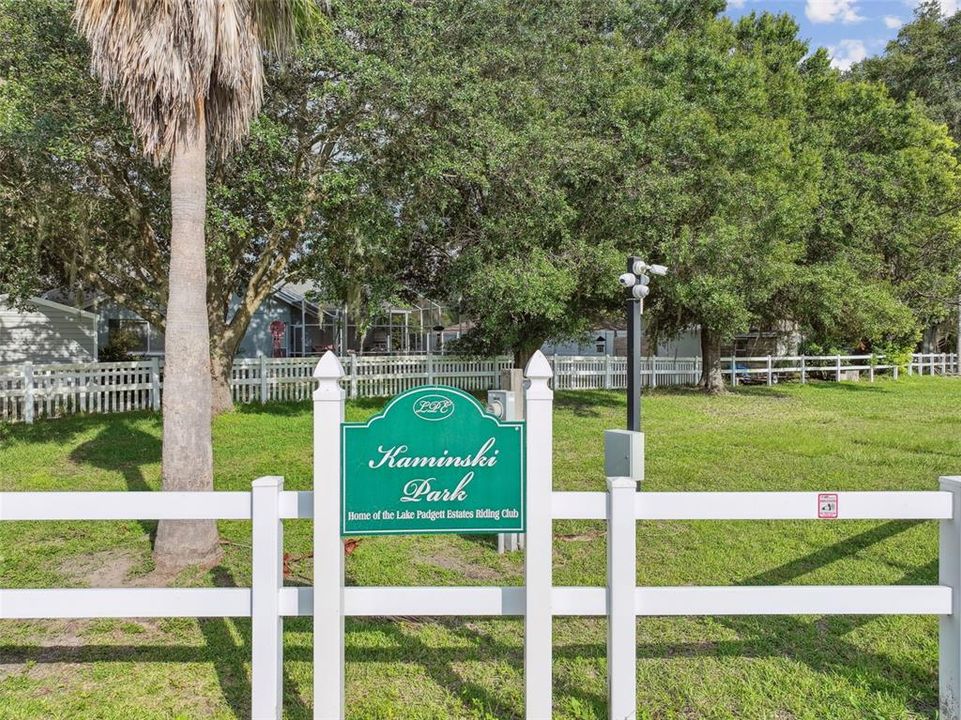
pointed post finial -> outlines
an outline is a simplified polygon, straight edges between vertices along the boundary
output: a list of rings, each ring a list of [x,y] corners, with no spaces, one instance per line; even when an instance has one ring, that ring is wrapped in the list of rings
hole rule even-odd
[[[324,354],[319,361],[313,372],[313,377],[320,379],[339,379],[345,375],[343,367],[337,355],[328,349]]]
[[[537,350],[529,360],[525,369],[526,387],[526,395],[527,399],[544,398],[553,398],[553,393],[547,384],[553,377],[553,370],[548,360],[541,351]]]
[[[313,394],[313,400],[318,401],[326,400],[341,401],[345,398],[345,392],[340,386],[340,381],[345,375],[343,367],[338,357],[331,351],[327,351],[320,359],[313,373],[313,377],[319,382]]]

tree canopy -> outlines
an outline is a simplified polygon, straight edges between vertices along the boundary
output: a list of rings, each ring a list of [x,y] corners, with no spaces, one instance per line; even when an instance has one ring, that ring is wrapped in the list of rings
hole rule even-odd
[[[671,266],[646,303],[650,332],[659,340],[699,325],[708,361],[736,332],[788,322],[824,348],[912,346],[922,328],[946,314],[945,298],[958,292],[959,238],[957,147],[940,122],[954,123],[949,49],[919,54],[944,59],[944,71],[904,55],[916,47],[949,45],[956,22],[925,6],[884,56],[846,76],[831,68],[824,50],[811,53],[788,15],[751,14],[736,22],[717,16],[723,3],[712,0],[566,0],[556,3],[361,2],[332,4],[331,28],[283,66],[269,63],[266,101],[247,144],[230,159],[212,161],[208,226],[210,321],[223,368],[261,299],[282,279],[318,279],[331,300],[361,308],[419,293],[459,309],[473,323],[460,348],[469,353],[513,352],[519,363],[546,340],[569,338],[622,313],[623,295],[615,280],[630,253]],[[0,1],[0,89],[0,212],[9,231],[0,236],[0,286],[21,296],[54,283],[99,288],[162,327],[167,200],[153,166],[137,158],[125,123],[101,98],[85,70],[85,48],[69,27],[65,0],[47,0],[45,5]],[[938,90],[925,94],[910,84],[922,76]]]

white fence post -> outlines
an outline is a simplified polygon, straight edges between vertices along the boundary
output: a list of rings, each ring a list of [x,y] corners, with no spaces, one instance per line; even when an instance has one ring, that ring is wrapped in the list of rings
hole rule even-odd
[[[806,356],[801,355],[800,360],[800,380],[801,384],[806,384]]]
[[[253,720],[279,720],[282,716],[283,694],[283,621],[279,608],[280,593],[283,586],[283,531],[279,505],[283,482],[283,477],[272,476],[259,478],[252,483],[251,503],[252,523],[252,552],[251,626],[252,630],[251,713]]]
[[[841,356],[837,355],[835,359],[836,361],[836,381],[840,383],[841,377]]]
[[[358,373],[359,363],[357,354],[351,354],[349,388],[350,386],[350,397],[354,398],[358,397]]]
[[[637,495],[637,484],[634,479],[626,477],[608,477],[607,513],[608,525],[607,542],[608,562],[607,575],[608,621],[607,644],[609,716],[612,720],[634,720],[636,716],[636,679],[637,675],[635,590],[636,584],[636,527],[634,502]]]
[[[552,415],[553,393],[547,383],[555,372],[541,351],[537,350],[526,366],[525,417],[527,424],[526,449],[527,464],[525,564],[525,640],[524,663],[525,685],[525,717],[529,720],[549,720],[552,716],[552,514],[551,506],[552,480]]]
[[[433,385],[435,381],[434,370],[433,356],[428,353],[426,357],[426,364],[427,384]]]
[[[876,356],[872,354],[869,363],[869,381],[873,383],[875,380],[875,374]]]
[[[767,385],[772,387],[773,383],[772,362],[772,356],[768,355],[766,359],[767,363]]]
[[[161,408],[160,364],[158,357],[151,358],[151,395],[152,409],[158,412]]]
[[[23,415],[25,423],[33,423],[34,419],[34,386],[33,367],[31,361],[23,362],[22,370],[23,376]]]
[[[940,521],[939,564],[939,584],[952,589],[951,614],[939,616],[939,678],[940,720],[961,720],[961,477],[941,477],[940,490],[952,493],[953,518]]]
[[[737,372],[736,363],[736,355],[732,355],[730,360],[731,370],[731,383],[732,387],[736,387],[738,384]]]
[[[259,369],[260,377],[260,401],[262,404],[267,402],[269,389],[266,356],[262,355],[260,357]]]
[[[339,383],[344,375],[343,368],[335,353],[327,351],[313,372],[318,384],[313,394],[314,410],[313,466],[314,632],[313,660],[314,720],[339,720],[344,717],[344,552],[340,534],[340,436],[344,413],[345,392]]]
[[[611,361],[611,357],[609,354],[605,354],[604,359],[604,388],[608,390],[612,389],[613,385],[612,378]]]

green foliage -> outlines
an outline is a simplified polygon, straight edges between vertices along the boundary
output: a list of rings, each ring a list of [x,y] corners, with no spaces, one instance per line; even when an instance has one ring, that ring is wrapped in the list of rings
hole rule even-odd
[[[923,0],[916,9],[913,21],[901,27],[895,40],[889,42],[883,54],[866,59],[852,69],[852,74],[856,77],[882,82],[894,97],[903,101],[916,97],[922,101],[927,111],[937,122],[946,124],[954,139],[961,139],[961,79],[958,75],[956,64],[961,51],[961,15],[942,16],[939,0]]]
[[[788,18],[765,15],[744,17],[736,26],[720,20],[704,43],[703,38],[677,39],[655,54],[666,88],[673,76],[678,99],[666,104],[676,114],[666,123],[673,133],[671,161],[686,160],[671,176],[674,213],[655,217],[647,225],[660,235],[649,244],[675,271],[657,290],[651,303],[654,333],[672,335],[695,323],[723,338],[753,327],[771,327],[779,321],[793,321],[805,336],[819,343],[841,347],[870,346],[877,343],[914,344],[926,322],[943,309],[944,295],[955,287],[961,252],[957,207],[959,176],[951,139],[914,104],[896,102],[880,87],[841,78],[821,51],[801,62],[807,47],[796,39],[797,28]],[[685,76],[703,78],[704,83],[681,83]]]
[[[816,159],[796,138],[803,119],[803,80],[797,67],[805,49],[795,38],[796,29],[786,17],[750,16],[735,25],[723,19],[710,25],[703,36],[672,36],[648,58],[639,58],[643,81],[656,101],[651,107],[625,102],[625,110],[644,171],[640,178],[650,196],[643,225],[645,253],[670,266],[672,274],[657,286],[649,303],[652,332],[657,336],[671,336],[697,323],[719,339],[784,317],[785,304],[781,291],[791,283],[814,201],[811,184],[816,174]]]
[[[883,55],[867,59],[852,69],[854,77],[883,83],[893,97],[911,107],[921,109],[938,123],[944,123],[955,144],[951,147],[955,157],[959,157],[958,144],[961,139],[961,82],[956,69],[961,52],[961,13],[943,17],[939,2],[927,0],[916,9],[914,20],[901,28],[896,39],[888,44]],[[957,332],[952,318],[958,311],[956,298],[961,290],[957,278],[960,269],[957,260],[956,228],[929,232],[926,243],[914,249],[911,266],[906,269],[914,275],[905,282],[909,303],[926,327],[947,326],[951,335]],[[942,225],[957,225],[958,192],[954,190],[946,193],[941,203],[944,209]],[[919,159],[918,166],[923,167],[924,159]]]
[[[443,297],[475,322],[460,348],[483,353],[513,351],[518,363],[546,340],[575,336],[619,310],[622,301],[614,279],[637,238],[639,218],[637,194],[629,186],[631,175],[624,128],[615,112],[619,89],[631,80],[631,56],[658,42],[666,32],[696,32],[718,8],[716,3],[566,1],[554,4],[489,3],[482,10],[441,4],[431,20],[439,29],[430,33],[436,44],[423,75],[430,83],[417,89],[430,120],[410,129],[418,134],[419,154],[408,159],[400,217],[411,244],[407,263],[412,284],[423,292]]]
[[[926,116],[939,101],[950,119],[949,72],[920,104],[905,87],[936,69],[924,48],[950,46],[957,25],[926,8],[877,66],[892,94],[871,83],[836,73],[823,50],[809,56],[790,17],[752,13],[736,23],[715,16],[721,3],[710,0],[564,0],[555,4],[362,2],[335,4],[326,31],[307,38],[294,58],[271,68],[264,108],[243,151],[209,168],[208,253],[210,317],[242,337],[246,313],[234,312],[231,298],[250,300],[247,310],[282,279],[320,281],[323,300],[348,304],[362,322],[384,302],[427,295],[473,320],[460,349],[478,353],[514,352],[519,361],[546,340],[572,337],[622,312],[623,294],[614,281],[629,253],[671,266],[645,305],[654,338],[665,338],[700,324],[714,345],[740,331],[790,322],[813,342],[836,347],[910,346],[927,324],[945,316],[961,267],[958,149],[944,129]],[[96,287],[161,326],[170,229],[166,179],[140,158],[121,115],[105,104],[87,71],[86,49],[71,30],[67,0],[0,2],[0,121],[0,290],[22,297],[52,285]]]
[[[119,362],[134,359],[132,352],[141,344],[140,339],[134,330],[122,327],[112,331],[108,343],[101,348],[98,353],[98,359],[102,362]]]

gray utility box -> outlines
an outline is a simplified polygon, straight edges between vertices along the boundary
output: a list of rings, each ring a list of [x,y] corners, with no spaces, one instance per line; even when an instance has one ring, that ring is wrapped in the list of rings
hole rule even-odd
[[[606,430],[604,434],[605,460],[605,477],[630,477],[639,483],[644,479],[644,433],[625,430]]]
[[[508,390],[490,390],[487,394],[487,407],[488,411],[500,420],[517,420],[518,416],[516,400],[516,394]]]

